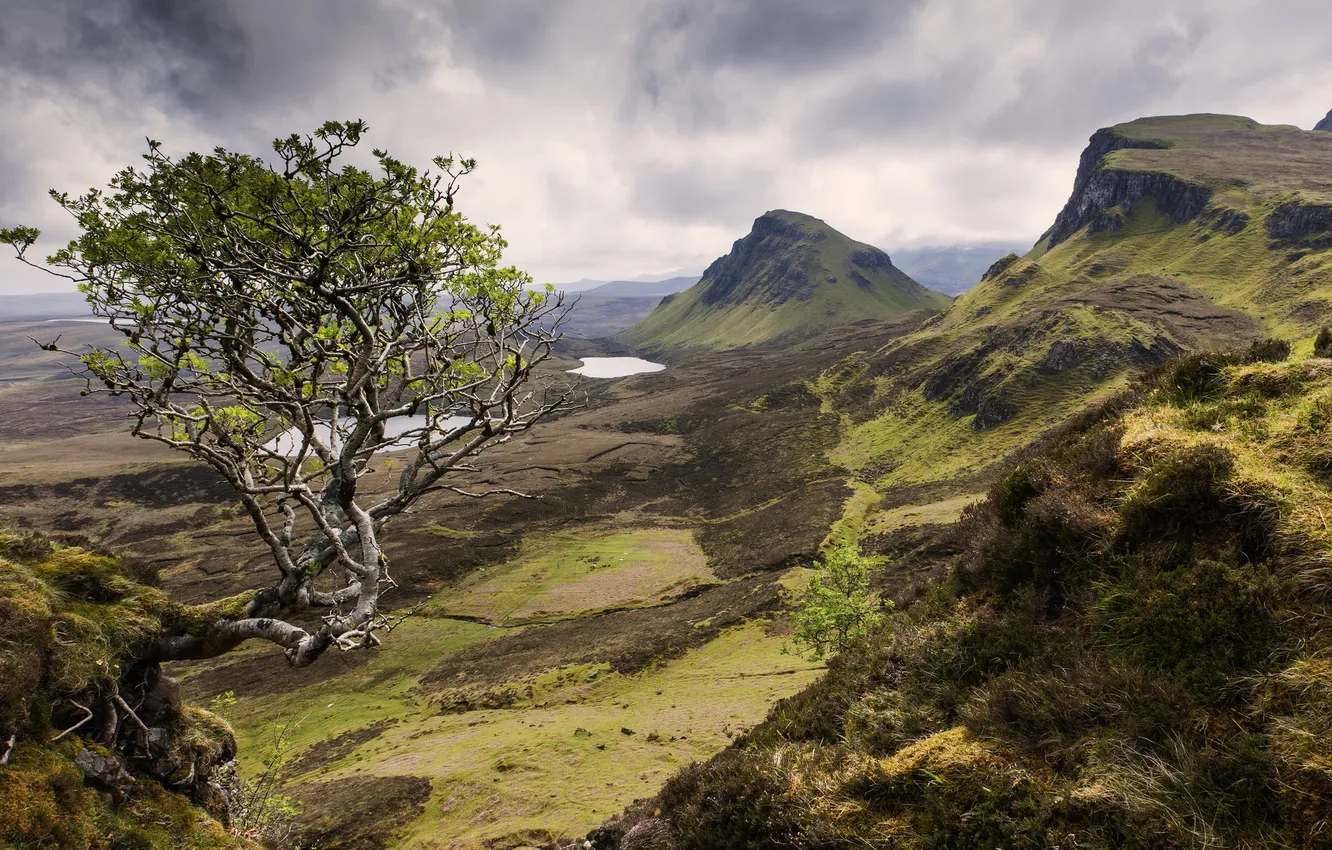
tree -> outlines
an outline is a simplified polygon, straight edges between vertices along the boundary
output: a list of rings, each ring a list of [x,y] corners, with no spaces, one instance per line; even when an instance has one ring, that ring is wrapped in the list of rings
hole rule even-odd
[[[534,370],[549,357],[566,309],[561,296],[530,290],[530,277],[499,262],[505,244],[496,227],[477,228],[454,208],[460,180],[475,168],[474,159],[434,158],[434,170],[419,170],[375,149],[370,169],[345,164],[367,128],[360,122],[327,122],[315,134],[275,140],[276,164],[222,149],[173,159],[150,139],[144,165],[120,171],[105,190],[50,194],[76,219],[81,235],[46,259],[48,269],[77,283],[93,309],[125,337],[122,348],[91,349],[79,355],[89,392],[105,392],[130,400],[133,435],[166,444],[208,464],[231,484],[277,568],[269,587],[201,610],[150,647],[146,658],[158,661],[217,656],[254,637],[281,645],[290,664],[306,666],[332,645],[344,649],[372,646],[392,623],[380,610],[381,592],[392,584],[380,539],[384,526],[427,493],[445,489],[475,497],[509,490],[465,491],[454,482],[487,449],[571,404],[570,387],[535,377]],[[407,448],[392,492],[372,499],[360,486],[378,452]],[[20,226],[0,233],[24,261],[39,231]]]
[[[795,614],[796,627],[792,639],[817,659],[840,652],[866,637],[882,621],[885,608],[891,606],[890,602],[881,602],[870,589],[871,560],[863,556],[855,544],[843,544],[832,550],[817,566],[819,571],[810,578],[801,610]]]

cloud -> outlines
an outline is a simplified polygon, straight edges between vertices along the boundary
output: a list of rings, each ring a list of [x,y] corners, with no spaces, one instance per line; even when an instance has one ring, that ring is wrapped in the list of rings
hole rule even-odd
[[[35,223],[58,242],[74,232],[43,191],[102,185],[117,168],[134,162],[147,135],[178,151],[224,146],[265,154],[270,139],[335,118],[365,118],[372,143],[416,163],[451,150],[478,158],[482,164],[459,198],[475,220],[503,224],[512,260],[542,279],[567,280],[706,266],[770,207],[801,209],[886,250],[959,241],[1033,241],[1067,197],[1079,150],[1096,128],[1145,114],[1216,111],[1308,126],[1332,107],[1331,7],[1317,0],[1126,0],[1113,4],[947,0],[444,0],[9,0],[0,22],[0,90],[5,92],[5,120],[0,122],[0,224]],[[0,261],[0,288],[38,285]]]

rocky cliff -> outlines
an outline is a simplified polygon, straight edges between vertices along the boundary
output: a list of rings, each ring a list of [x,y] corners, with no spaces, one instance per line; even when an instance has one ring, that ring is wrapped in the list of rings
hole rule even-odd
[[[1328,114],[1312,128],[1316,131],[1325,131],[1332,132],[1332,110],[1330,110]]]
[[[1125,215],[1131,214],[1133,205],[1147,198],[1154,199],[1157,208],[1168,216],[1172,224],[1181,224],[1197,216],[1206,205],[1211,195],[1210,188],[1182,180],[1170,174],[1116,169],[1107,163],[1108,154],[1125,149],[1167,149],[1168,145],[1160,141],[1131,138],[1117,132],[1115,128],[1103,128],[1093,135],[1081,156],[1072,194],[1049,230],[1041,237],[1047,248],[1053,248],[1087,226],[1092,233],[1122,228]]]

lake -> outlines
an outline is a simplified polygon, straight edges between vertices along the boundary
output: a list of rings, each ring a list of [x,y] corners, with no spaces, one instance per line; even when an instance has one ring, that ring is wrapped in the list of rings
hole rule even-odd
[[[597,378],[618,378],[643,373],[657,372],[666,369],[665,365],[634,357],[587,357],[581,359],[583,365],[569,371],[586,377]]]
[[[386,422],[386,437],[395,440],[394,444],[382,451],[401,451],[413,448],[420,435],[419,431],[427,425],[427,418],[423,415],[397,417]],[[300,430],[293,427],[267,443],[265,448],[284,456],[294,455],[300,447],[302,436]],[[439,426],[446,431],[463,425],[471,421],[471,416],[456,415],[438,420]],[[319,436],[326,441],[331,437],[331,423],[326,421],[319,423]],[[349,433],[355,421],[347,418],[342,420],[340,433]]]

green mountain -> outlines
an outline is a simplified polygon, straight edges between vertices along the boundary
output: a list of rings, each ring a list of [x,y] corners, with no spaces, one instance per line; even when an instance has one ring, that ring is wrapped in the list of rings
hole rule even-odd
[[[776,209],[757,218],[749,235],[735,242],[731,251],[708,267],[699,283],[682,293],[667,297],[647,319],[616,337],[619,341],[651,353],[683,348],[725,350],[769,343],[779,339],[811,336],[827,328],[867,319],[891,318],[915,310],[945,309],[950,299],[922,287],[894,266],[888,255],[877,248],[850,239],[818,219],[799,213]]]
[[[985,487],[989,467],[1065,418],[1116,391],[1140,371],[1183,351],[1242,346],[1262,337],[1310,338],[1332,311],[1332,135],[1287,127],[1269,127],[1235,116],[1195,115],[1139,120],[1096,132],[1082,156],[1071,196],[1045,235],[1025,257],[1011,255],[993,265],[982,282],[916,332],[843,364],[823,379],[820,389],[847,423],[835,459],[851,470],[869,470],[877,489],[942,481]]]

